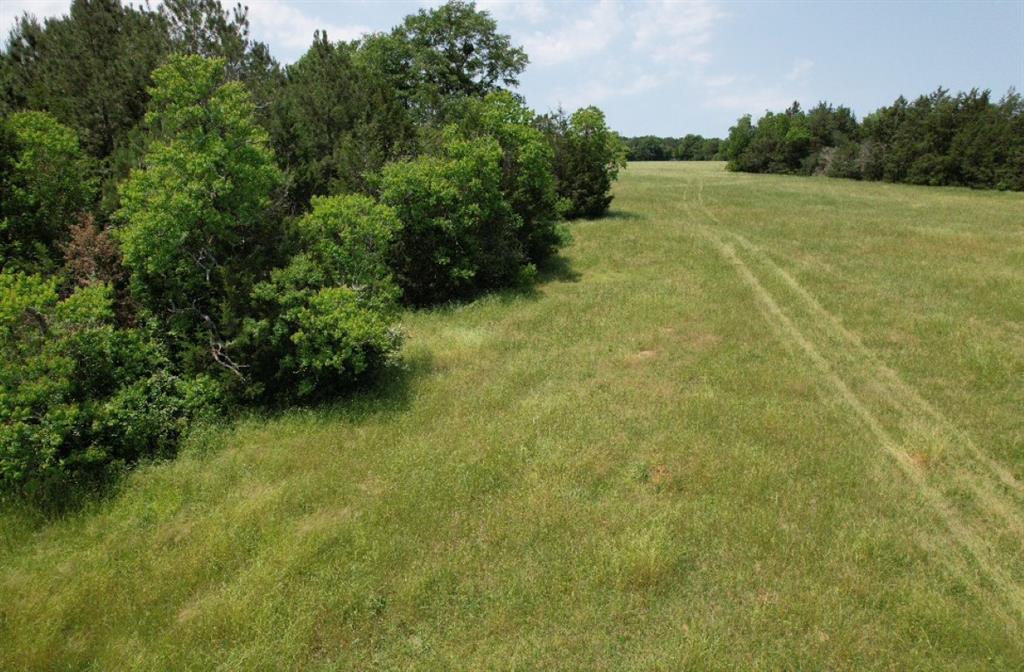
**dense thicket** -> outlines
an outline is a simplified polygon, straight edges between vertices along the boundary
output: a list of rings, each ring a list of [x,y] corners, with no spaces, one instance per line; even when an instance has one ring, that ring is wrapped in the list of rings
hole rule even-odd
[[[351,42],[332,42],[318,31],[308,52],[294,64],[280,69],[263,44],[251,40],[245,8],[224,9],[217,0],[165,0],[156,11],[111,0],[75,0],[67,16],[40,22],[25,16],[15,25],[0,59],[0,470],[0,492],[47,498],[75,484],[92,485],[141,458],[171,454],[191,421],[241,405],[317,400],[349,390],[392,360],[402,339],[395,326],[401,303],[417,306],[457,300],[530,280],[566,240],[563,218],[602,215],[609,207],[611,185],[622,162],[622,145],[597,108],[538,116],[510,91],[528,60],[473,3],[454,2],[407,17],[396,29]]]
[[[223,9],[217,0],[166,0],[157,11],[122,3],[118,0],[74,0],[66,16],[39,21],[27,14],[21,17],[10,34],[0,62],[0,107],[12,110],[23,109],[44,110],[77,133],[86,152],[95,159],[108,213],[116,207],[116,185],[138,161],[145,141],[140,126],[148,104],[151,73],[173,52],[225,58],[229,78],[243,80],[264,107],[278,76],[278,67],[265,46],[250,39],[247,11],[239,5],[231,13]]]
[[[701,161],[722,160],[721,148],[722,140],[718,138],[708,138],[695,134],[689,134],[681,138],[668,137],[644,136],[624,138],[627,151],[627,160],[632,161],[666,161],[671,160],[694,161]]]
[[[750,116],[742,117],[731,130],[723,151],[731,169],[742,171],[811,174],[917,184],[1024,190],[1024,98],[1012,91],[996,102],[988,91],[973,90],[952,96],[947,90],[940,89],[911,103],[902,97],[870,114],[859,125],[850,109],[822,103],[805,113],[796,102],[783,113],[768,112],[754,124]]]

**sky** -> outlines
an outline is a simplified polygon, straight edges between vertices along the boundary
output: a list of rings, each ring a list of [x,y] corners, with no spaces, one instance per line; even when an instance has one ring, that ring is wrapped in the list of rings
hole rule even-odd
[[[531,61],[518,88],[532,107],[542,112],[561,106],[569,110],[594,103],[605,111],[611,126],[625,135],[686,135],[724,136],[739,116],[783,109],[796,99],[807,108],[822,100],[851,107],[859,118],[902,94],[912,98],[941,86],[955,91],[988,87],[999,97],[1012,87],[1024,93],[1024,0],[949,2],[790,2],[702,0],[683,1],[563,0],[480,0],[476,5],[492,13],[500,30],[526,49]],[[302,56],[317,28],[325,29],[331,39],[354,39],[366,32],[388,30],[414,11],[437,2],[346,0],[248,0],[253,33],[285,64]],[[69,0],[0,0],[0,28],[5,36],[15,17],[26,10],[41,17],[66,13]]]

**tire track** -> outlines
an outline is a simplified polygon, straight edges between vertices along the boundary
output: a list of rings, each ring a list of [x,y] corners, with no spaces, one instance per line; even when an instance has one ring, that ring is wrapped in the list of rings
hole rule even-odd
[[[990,584],[996,597],[1010,610],[1017,625],[1024,621],[1024,588],[1000,561],[999,555],[993,547],[989,516],[997,516],[1015,530],[1022,526],[1020,509],[975,473],[960,474],[958,480],[972,491],[982,505],[981,515],[966,516],[930,481],[922,468],[894,437],[819,348],[796,324],[736,250],[736,245],[758,258],[791,289],[813,316],[815,325],[830,340],[859,356],[860,375],[879,374],[905,414],[915,411],[940,424],[949,432],[962,438],[961,445],[1010,491],[1019,492],[1020,484],[1009,472],[986,456],[959,430],[890,369],[881,364],[856,336],[847,330],[787,273],[770,262],[761,251],[740,235],[727,231],[703,202],[703,181],[698,181],[695,200],[702,215],[720,226],[712,227],[693,219],[698,234],[728,262],[754,294],[766,318],[782,339],[807,357],[843,403],[861,420],[902,473],[914,486],[921,497],[943,522],[957,548],[968,556],[960,561],[947,560],[957,573],[967,579],[972,565],[983,583]],[[969,581],[974,590],[982,590],[976,581]],[[687,189],[684,204],[690,206]]]
[[[773,262],[765,252],[740,234],[722,227],[720,230],[751,254],[759,259],[760,263],[781,279],[817,318],[826,323],[828,328],[872,367],[872,371],[894,391],[893,400],[902,404],[904,411],[922,415],[941,426],[943,431],[958,440],[978,463],[983,464],[1008,489],[1019,494],[1024,494],[1024,485],[1005,467],[980,450],[965,432],[959,428],[908,384],[890,367],[880,360],[871,350],[866,347],[858,336],[850,331],[812,295],[788,272]],[[698,184],[697,203],[707,217],[720,226],[722,221],[706,206],[703,197],[703,181]]]

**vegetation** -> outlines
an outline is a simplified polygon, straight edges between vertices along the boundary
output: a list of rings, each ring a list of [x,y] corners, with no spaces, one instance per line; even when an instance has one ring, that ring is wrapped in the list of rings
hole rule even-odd
[[[718,138],[708,138],[695,134],[689,134],[681,138],[649,136],[632,137],[624,139],[627,149],[627,160],[632,161],[661,161],[672,160],[695,161],[716,161],[722,159],[722,141]]]
[[[1024,388],[1019,232],[1022,195],[729,174],[717,158],[736,171],[826,175],[921,184],[1024,189],[1024,102],[1015,92],[994,103],[986,91],[899,100],[858,122],[850,110],[826,104],[739,120],[727,139],[620,138],[597,107],[537,114],[513,91],[529,60],[486,12],[459,0],[416,12],[390,31],[340,43],[318,31],[306,55],[284,68],[250,34],[246,9],[210,0],[163,0],[156,9],[109,0],[74,0],[66,17],[18,20],[0,55],[0,600],[0,669],[384,668],[491,669],[691,668],[1020,669],[1024,664],[1024,460],[1019,449]],[[634,165],[616,185],[627,158],[705,160],[703,165]]]
[[[850,109],[822,103],[805,113],[796,102],[783,113],[767,112],[755,125],[749,116],[743,117],[732,127],[723,152],[733,170],[751,172],[821,174],[837,177],[928,185],[949,185],[1024,191],[1024,98],[1012,91],[998,101],[992,101],[990,92],[974,90],[952,96],[942,88],[929,95],[921,96],[911,103],[901,96],[890,106],[880,108],[858,124]]]
[[[568,117],[560,110],[541,118],[537,123],[547,135],[554,149],[556,178],[558,195],[563,199],[566,218],[599,217],[606,212],[613,198],[611,188],[620,168],[625,167],[625,150],[619,136],[607,127],[603,112],[592,106],[578,110]]]
[[[539,285],[485,296],[472,304],[401,313],[406,366],[340,405],[247,419],[193,438],[178,459],[134,470],[114,495],[54,522],[9,509],[0,516],[0,668],[130,668],[700,669],[1015,670],[1023,664],[1019,578],[1022,574],[1020,410],[1024,402],[1020,245],[1021,194],[729,173],[719,164],[633,164],[621,175],[611,218],[573,223],[573,243]]]
[[[76,0],[65,18],[18,20],[0,57],[0,242],[4,321],[0,464],[0,496],[58,506],[144,458],[169,456],[193,419],[238,409],[329,399],[377,379],[399,358],[398,305],[432,306],[530,282],[567,240],[562,217],[598,216],[606,212],[621,159],[619,141],[595,107],[566,116],[539,117],[503,87],[515,85],[528,60],[484,11],[457,1],[411,15],[392,31],[338,43],[317,32],[308,53],[284,70],[250,34],[246,9],[225,10],[217,0],[167,0],[156,10],[108,0]]]
[[[67,238],[69,222],[91,205],[96,188],[87,158],[81,150],[75,133],[44,112],[25,111],[14,113],[0,121],[0,250],[5,261],[3,268],[51,273],[59,266],[61,244]]]

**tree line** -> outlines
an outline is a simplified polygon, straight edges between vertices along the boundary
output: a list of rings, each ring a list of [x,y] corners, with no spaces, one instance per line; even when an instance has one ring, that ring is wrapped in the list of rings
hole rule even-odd
[[[749,114],[736,121],[723,145],[723,154],[732,170],[763,173],[816,174],[856,179],[1024,191],[1024,97],[1012,90],[996,101],[988,90],[973,90],[952,95],[944,88],[910,102],[902,96],[858,121],[849,108],[823,102],[806,112],[796,102],[784,112],[767,112],[755,124]]]
[[[329,398],[371,379],[395,359],[402,337],[396,326],[401,306],[431,306],[530,281],[567,240],[566,219],[601,216],[611,203],[611,185],[624,161],[624,148],[598,108],[536,114],[512,91],[529,60],[484,10],[459,0],[417,12],[392,30],[345,42],[318,32],[305,56],[283,68],[250,33],[246,8],[224,9],[217,0],[165,0],[156,11],[111,0],[75,0],[66,16],[41,21],[21,16],[0,57],[0,493],[45,503],[101,484],[142,458],[171,455],[193,423],[246,405],[262,407]]]
[[[706,138],[697,134],[689,134],[683,137],[676,138],[672,137],[644,136],[624,138],[627,151],[627,157],[629,161],[666,161],[671,160],[694,161],[712,161],[723,160],[722,149],[722,140],[718,138]]]

